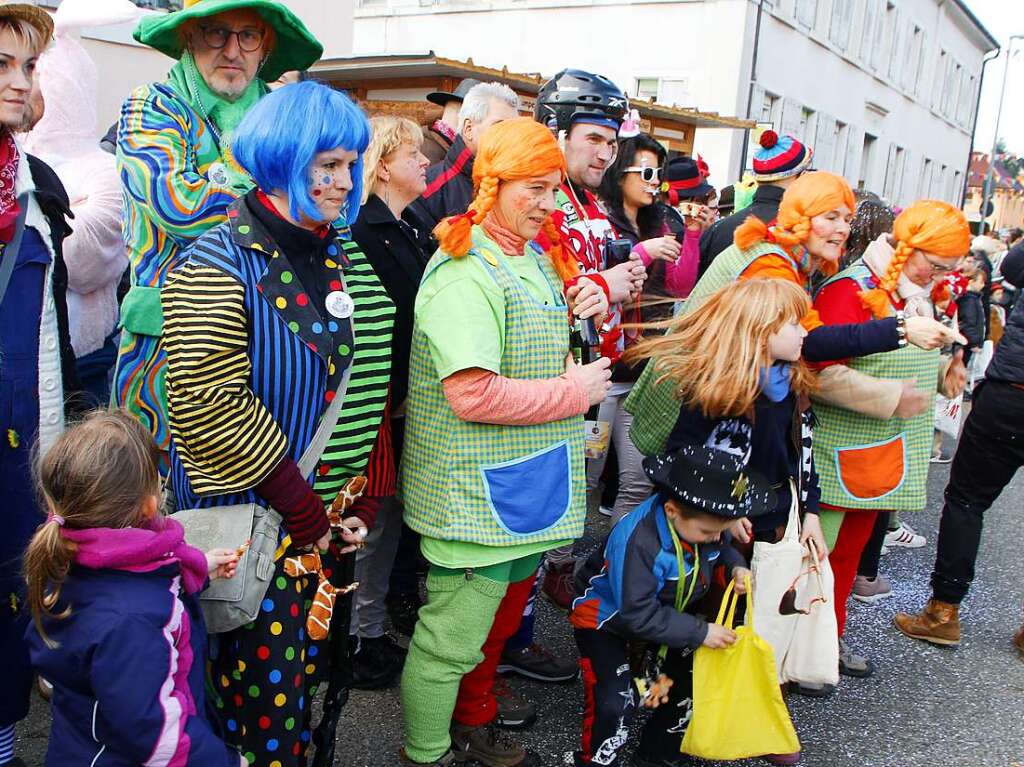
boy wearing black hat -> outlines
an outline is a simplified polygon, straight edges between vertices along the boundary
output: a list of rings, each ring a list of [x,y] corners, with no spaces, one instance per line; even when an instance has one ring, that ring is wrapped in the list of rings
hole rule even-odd
[[[655,493],[616,525],[601,548],[592,554],[575,575],[577,595],[570,616],[580,653],[585,689],[585,707],[581,750],[575,753],[576,765],[620,765],[630,723],[635,718],[638,701],[630,670],[628,644],[638,640],[661,646],[655,671],[673,680],[666,702],[659,704],[643,730],[634,764],[650,767],[669,767],[680,763],[680,745],[692,712],[692,652],[700,645],[719,649],[735,643],[735,633],[696,614],[693,606],[708,592],[713,578],[722,585],[731,576],[739,594],[745,591],[744,580],[750,573],[742,556],[731,545],[727,528],[738,519],[774,510],[775,496],[766,481],[745,471],[744,465],[732,454],[700,446],[686,446],[677,451],[644,459],[644,469],[655,486]]]

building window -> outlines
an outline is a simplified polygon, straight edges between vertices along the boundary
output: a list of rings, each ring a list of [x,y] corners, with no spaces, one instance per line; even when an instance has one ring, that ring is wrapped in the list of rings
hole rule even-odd
[[[808,30],[814,29],[816,21],[818,4],[817,0],[795,0],[796,4],[795,13],[797,21],[803,27]]]
[[[690,106],[694,105],[694,100],[691,95],[689,89],[689,79],[660,79],[657,95],[659,102],[670,105],[681,106]]]
[[[832,170],[838,174],[842,175],[844,171],[844,164],[847,156],[849,135],[849,129],[848,125],[836,120],[834,130]]]
[[[829,30],[829,38],[840,50],[845,52],[849,46],[853,12],[853,0],[833,0],[832,13]]]
[[[800,139],[804,144],[813,146],[816,118],[814,110],[802,108],[797,132]]]
[[[861,166],[858,181],[858,188],[862,189],[866,189],[870,180],[870,175],[872,168],[873,156],[875,147],[877,140],[875,136],[865,133],[863,143],[861,159]]]
[[[963,191],[963,177],[961,171],[954,171],[953,178],[953,184],[952,193],[949,202],[957,204]]]
[[[863,64],[870,66],[873,59],[873,54],[876,42],[878,38],[879,10],[881,0],[865,0],[861,31],[860,58]]]
[[[941,111],[942,100],[946,75],[946,70],[948,66],[948,56],[946,50],[940,50],[936,65],[932,76],[933,86],[932,105],[935,110]]]
[[[902,192],[903,172],[903,167],[905,160],[905,149],[894,144],[890,148],[883,187],[883,194],[892,204],[898,204]]]
[[[777,127],[779,123],[781,104],[781,97],[764,91],[762,102],[760,106],[758,122],[771,123]]]
[[[900,22],[900,12],[892,2],[888,2],[885,15],[886,35],[886,48],[883,63],[888,65],[882,68],[887,71],[891,84],[897,84],[900,80],[900,71],[902,60],[900,53],[905,42],[903,38],[903,29]]]
[[[917,195],[921,198],[926,198],[930,196],[931,180],[933,169],[933,165],[932,160],[925,158],[922,163],[922,167],[918,185]]]
[[[636,91],[635,95],[640,98],[647,99],[657,99],[659,92],[659,78],[636,78]]]
[[[908,29],[910,35],[905,39],[903,50],[902,83],[905,90],[916,92],[919,84],[920,66],[922,56],[923,32],[921,28],[915,24]]]
[[[956,119],[959,124],[966,127],[969,123],[970,118],[973,107],[973,98],[972,100],[974,78],[968,75],[966,70],[962,70],[960,74],[958,106],[956,114]]]

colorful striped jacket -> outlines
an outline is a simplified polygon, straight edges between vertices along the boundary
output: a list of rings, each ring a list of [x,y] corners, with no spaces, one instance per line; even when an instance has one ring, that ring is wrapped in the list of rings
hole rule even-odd
[[[364,472],[378,435],[387,399],[394,306],[358,245],[343,233],[327,248],[323,271],[331,290],[344,289],[354,301],[353,326],[317,307],[268,233],[248,207],[254,195],[248,195],[229,207],[229,220],[201,237],[188,251],[186,263],[170,277],[162,292],[168,367],[167,382],[171,446],[171,475],[178,509],[260,501],[253,489],[286,454],[297,462],[313,436],[321,416],[347,366],[353,368],[339,420],[316,470],[314,488],[329,503],[347,480]]]
[[[182,249],[208,230],[224,221],[228,205],[244,190],[230,187],[217,135],[183,96],[165,82],[138,87],[125,100],[118,128],[117,160],[124,193],[123,235],[130,263],[132,287],[121,305],[122,338],[113,389],[113,402],[128,409],[150,430],[162,450],[168,449],[165,385],[166,360],[159,341],[162,325],[159,291],[170,272],[183,263]]]

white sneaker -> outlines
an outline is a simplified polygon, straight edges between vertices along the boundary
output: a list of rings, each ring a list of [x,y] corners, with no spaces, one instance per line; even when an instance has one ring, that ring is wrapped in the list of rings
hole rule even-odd
[[[605,517],[612,517],[614,512],[612,508],[606,506],[600,505],[598,510],[601,515]]]
[[[889,547],[901,547],[913,549],[924,547],[926,544],[926,539],[923,535],[918,534],[908,525],[904,522],[901,522],[900,527],[887,533],[884,540],[884,544]]]

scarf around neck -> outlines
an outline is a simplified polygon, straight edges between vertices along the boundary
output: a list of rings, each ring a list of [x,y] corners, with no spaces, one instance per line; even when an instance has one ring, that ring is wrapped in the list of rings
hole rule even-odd
[[[516,233],[499,223],[495,214],[491,212],[483,219],[482,226],[485,231],[498,245],[504,254],[510,256],[523,256],[527,241]]]
[[[20,152],[11,132],[5,127],[0,134],[0,241],[8,243],[13,239],[14,231],[20,208],[17,198],[16,184],[20,160]]]
[[[113,569],[139,573],[150,572],[174,563],[179,564],[184,590],[190,594],[197,593],[204,586],[207,576],[207,566],[205,553],[185,543],[183,529],[180,523],[171,518],[156,518],[137,527],[119,528],[92,528],[80,529],[61,527],[61,537],[76,543],[75,564],[92,569]]]

